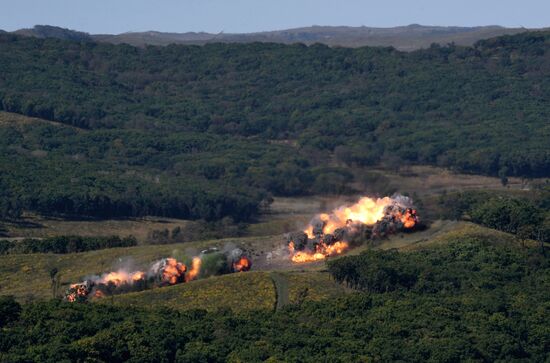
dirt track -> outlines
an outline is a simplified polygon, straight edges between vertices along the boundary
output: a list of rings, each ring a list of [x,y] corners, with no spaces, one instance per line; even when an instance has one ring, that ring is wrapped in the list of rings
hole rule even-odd
[[[290,300],[289,299],[289,287],[288,280],[283,274],[276,272],[272,272],[270,275],[273,281],[275,287],[276,293],[276,310],[280,310],[285,306],[289,304]]]

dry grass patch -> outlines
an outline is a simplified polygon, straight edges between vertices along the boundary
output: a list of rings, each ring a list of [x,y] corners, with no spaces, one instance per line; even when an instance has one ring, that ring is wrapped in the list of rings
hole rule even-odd
[[[331,298],[335,298],[344,294],[352,292],[352,290],[347,288],[343,285],[335,282],[327,271],[309,271],[305,272],[296,272],[286,273],[289,287],[289,297],[290,303],[298,303],[304,301],[318,301]]]
[[[140,242],[148,241],[151,234],[154,230],[162,230],[167,229],[171,232],[175,227],[185,228],[189,221],[177,219],[148,217],[144,218],[103,220],[67,220],[51,218],[46,218],[34,215],[29,215],[24,219],[24,223],[17,224],[11,223],[5,223],[5,226],[10,236],[34,238],[39,238],[59,236],[63,235],[96,236],[111,236],[116,235],[121,237],[132,235]]]
[[[268,272],[246,272],[207,278],[173,286],[159,288],[110,297],[96,301],[100,303],[111,303],[119,306],[166,307],[179,310],[204,309],[211,311],[223,308],[229,308],[237,312],[252,310],[271,310],[275,307],[276,298],[273,284]]]

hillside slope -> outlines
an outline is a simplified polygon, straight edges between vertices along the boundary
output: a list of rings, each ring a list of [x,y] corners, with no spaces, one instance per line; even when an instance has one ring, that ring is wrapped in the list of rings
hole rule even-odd
[[[270,265],[261,262],[265,259],[265,254],[259,252],[272,250],[281,243],[282,236],[271,237],[256,237],[161,245],[149,245],[121,248],[115,248],[71,254],[26,254],[0,255],[0,275],[3,279],[0,288],[0,295],[13,295],[22,300],[29,299],[48,299],[51,295],[52,291],[49,273],[52,268],[57,268],[61,277],[62,290],[90,274],[98,274],[116,269],[121,266],[131,265],[137,269],[144,269],[156,260],[171,256],[181,259],[185,256],[197,254],[203,249],[214,246],[221,248],[228,243],[236,244],[253,252],[254,270],[260,267],[264,272],[279,268],[283,277],[290,282],[289,296],[291,301],[295,302],[301,290],[309,288],[309,298],[316,299],[341,293],[323,273],[324,262],[309,264],[282,264]],[[446,221],[435,225],[434,230],[409,235],[405,237],[396,235],[374,248],[384,250],[391,249],[414,250],[435,245],[444,245],[449,242],[470,238],[498,241],[507,245],[520,244],[512,235],[464,222],[456,223]],[[183,284],[174,287],[157,289],[116,297],[121,303],[136,304],[140,299],[145,302],[153,297],[149,294],[161,294],[153,301],[164,300],[163,294],[167,294],[166,299],[177,299],[175,296],[193,294],[194,288]],[[210,277],[207,282],[198,282],[194,286],[202,286],[216,290],[227,283],[239,290],[239,274],[222,278]],[[350,251],[349,255],[356,255],[371,248],[366,245]],[[184,299],[181,307],[193,307],[193,303]],[[257,281],[272,280],[266,275]],[[228,300],[233,307],[239,300]],[[208,304],[214,304],[214,300],[209,300]],[[273,307],[274,300],[267,305]]]
[[[5,205],[0,211],[24,209],[42,213],[102,217],[157,215],[176,218],[218,220],[228,216],[237,221],[252,220],[271,196],[353,193],[353,175],[344,167],[369,166],[383,163],[392,168],[410,164],[432,164],[465,172],[496,176],[545,177],[550,175],[549,125],[550,111],[550,32],[539,32],[494,38],[477,43],[474,47],[437,47],[406,53],[384,48],[330,48],[322,45],[230,44],[136,48],[129,46],[0,35],[0,102],[0,109],[73,126],[26,125],[22,131],[10,125],[0,127],[0,187]]]
[[[359,255],[332,260],[328,265],[331,278],[354,289],[352,294],[341,291],[317,301],[309,301],[306,288],[322,280],[337,284],[319,274],[303,273],[305,284],[298,282],[298,289],[293,289],[295,273],[286,274],[290,305],[274,311],[274,288],[269,286],[269,276],[264,273],[243,273],[105,299],[98,303],[81,304],[56,301],[36,301],[22,305],[10,298],[0,297],[2,331],[0,351],[5,361],[70,361],[89,360],[110,362],[128,360],[152,362],[162,361],[252,362],[263,361],[338,362],[363,361],[525,361],[544,362],[548,355],[550,316],[550,257],[536,248],[523,247],[513,241],[500,240],[497,236],[476,234],[452,238],[446,243],[411,251],[368,251]]]

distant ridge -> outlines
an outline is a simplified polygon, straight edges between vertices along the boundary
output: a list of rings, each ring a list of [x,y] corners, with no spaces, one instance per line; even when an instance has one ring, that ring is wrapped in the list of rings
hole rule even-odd
[[[478,40],[500,36],[520,33],[529,30],[524,28],[507,28],[499,26],[457,27],[429,26],[410,24],[412,25],[388,28],[335,26],[315,26],[283,30],[240,34],[224,33],[215,34],[202,32],[170,33],[153,31],[139,32],[131,32],[113,35],[109,34],[101,34],[91,35],[87,33],[46,25],[38,25],[31,29],[23,29],[13,32],[22,35],[43,38],[50,37],[68,40],[85,41],[91,40],[116,44],[124,43],[136,46],[180,44],[203,44],[215,42],[236,43],[263,42],[286,43],[303,43],[307,44],[322,43],[331,46],[356,47],[365,46],[390,46],[406,51],[429,47],[433,43],[443,44],[453,43],[460,45],[472,45]]]
[[[54,26],[44,25],[37,25],[30,29],[21,29],[14,32],[16,34],[27,36],[31,36],[39,38],[56,38],[65,40],[82,41],[93,41],[92,37],[87,33],[63,28]]]

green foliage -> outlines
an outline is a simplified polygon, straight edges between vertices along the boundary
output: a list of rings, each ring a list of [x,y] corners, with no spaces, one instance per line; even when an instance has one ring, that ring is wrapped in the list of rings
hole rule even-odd
[[[546,228],[550,219],[550,213],[547,208],[550,201],[550,190],[543,189],[535,193],[531,199],[520,198],[488,192],[464,192],[442,195],[439,201],[445,212],[442,217],[447,218],[459,219],[466,215],[474,222],[495,229],[510,233],[519,234],[521,238],[527,238],[543,240],[550,238]]]
[[[248,224],[244,223],[235,223],[231,217],[225,217],[220,220],[208,222],[201,220],[186,223],[184,227],[174,227],[171,231],[167,229],[159,230],[154,230],[149,233],[148,240],[148,244],[162,244],[186,242],[217,239],[235,237],[241,237],[245,235],[247,230]]]
[[[217,44],[136,48],[129,46],[18,37],[11,34],[0,34],[0,110],[51,120],[75,127],[57,127],[48,123],[0,127],[0,218],[15,218],[23,210],[54,214],[105,217],[155,215],[195,219],[216,220],[230,215],[236,222],[252,218],[269,195],[301,195],[311,193],[349,193],[347,180],[329,173],[317,173],[318,167],[325,167],[333,150],[338,161],[348,165],[371,165],[382,162],[391,167],[405,163],[429,163],[463,171],[500,176],[504,184],[509,176],[550,176],[547,121],[549,117],[549,32],[525,33],[481,42],[473,47],[446,46],[404,53],[388,48],[330,48],[322,45],[242,44]]]
[[[290,361],[316,362],[385,361],[545,361],[550,345],[550,304],[549,287],[550,258],[534,250],[501,243],[470,239],[457,241],[431,249],[404,253],[378,252],[335,260],[328,266],[351,264],[355,266],[373,264],[399,277],[367,292],[359,292],[334,299],[296,304],[276,312],[262,311],[234,313],[226,309],[208,312],[203,310],[177,311],[164,308],[140,309],[137,301],[133,307],[116,307],[109,304],[72,304],[56,301],[25,304],[19,318],[8,325],[0,336],[0,354],[7,361],[185,361],[225,362]],[[360,274],[374,275],[376,268],[359,268]]]
[[[55,237],[50,237],[42,239],[24,239],[20,241],[0,240],[0,254],[20,254],[43,253],[54,253],[61,254],[82,252],[103,249],[119,247],[129,247],[137,245],[137,240],[132,236],[121,238],[117,236],[105,237],[60,236]]]
[[[537,274],[541,263],[544,259],[536,249],[520,249],[516,246],[489,242],[480,237],[467,237],[452,241],[448,245],[406,253],[399,253],[395,251],[368,251],[356,256],[345,257],[328,262],[329,271],[337,281],[343,282],[353,287],[371,292],[382,292],[396,290],[409,290],[427,293],[463,291],[486,288],[495,289],[513,281],[519,282],[524,275]],[[544,264],[543,269],[550,267]]]
[[[211,221],[229,217],[238,222],[253,218],[258,212],[260,203],[268,199],[268,192],[295,194],[307,193],[313,181],[308,178],[307,163],[281,147],[192,133],[182,133],[167,136],[166,132],[101,130],[78,132],[71,128],[55,126],[41,122],[26,124],[8,123],[4,125],[0,121],[0,135],[7,134],[6,138],[0,138],[0,218],[17,217],[22,209],[35,211],[45,215],[88,216],[104,218],[152,215]],[[212,170],[222,174],[216,179]],[[296,177],[293,173],[306,175]],[[19,135],[12,140],[10,135]],[[223,169],[218,166],[224,162]]]
[[[496,199],[490,199],[476,206],[471,212],[472,221],[493,228],[507,232],[513,233],[517,233],[520,227],[530,225],[536,226],[542,223],[544,219],[544,212],[529,202],[524,200],[514,199],[494,198]]]
[[[22,309],[20,304],[11,296],[0,296],[0,329],[9,323],[18,320]]]

